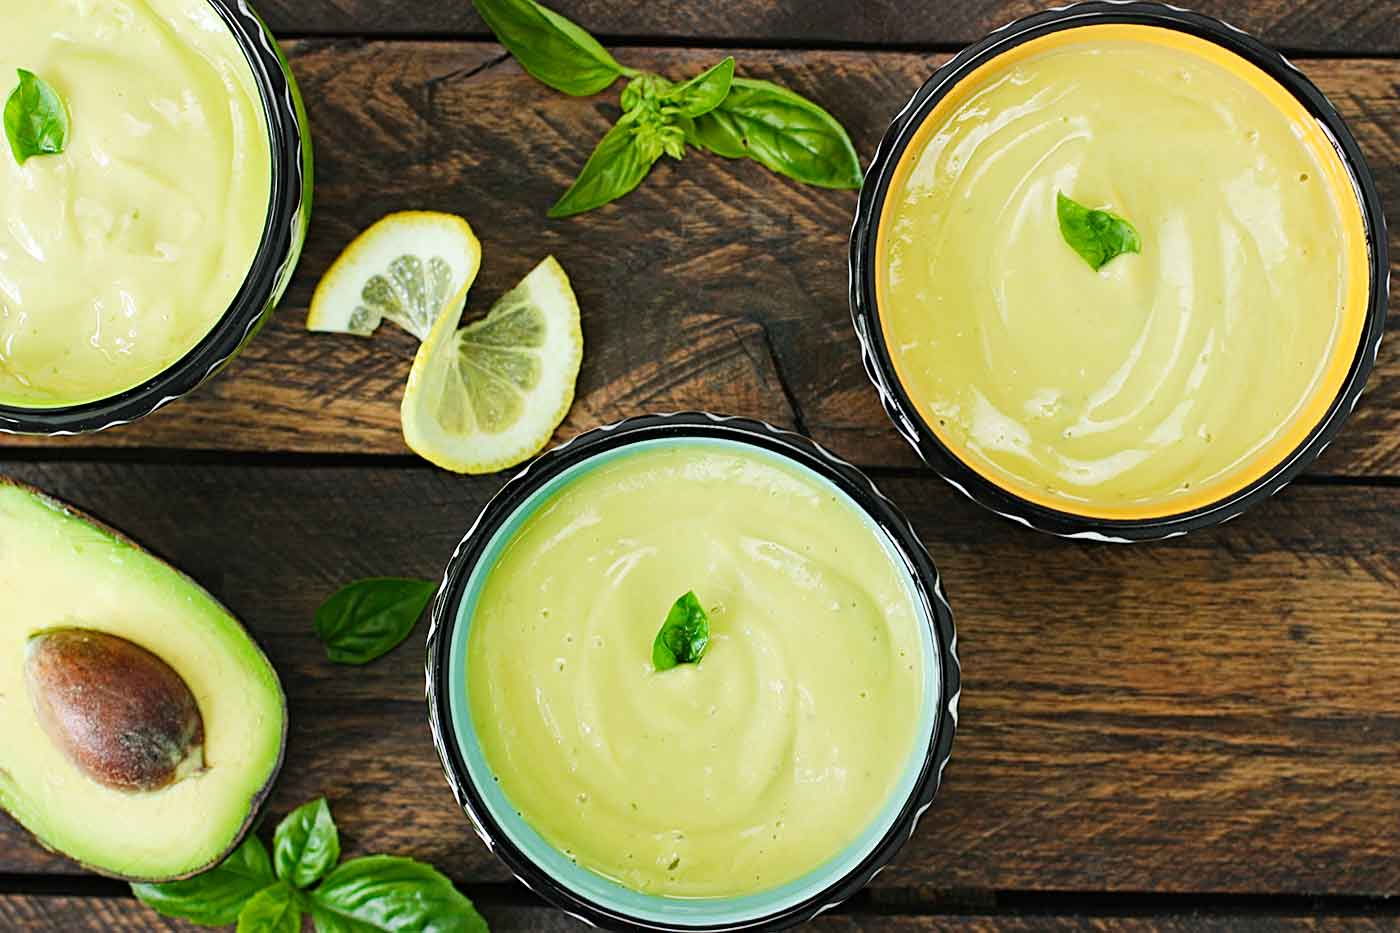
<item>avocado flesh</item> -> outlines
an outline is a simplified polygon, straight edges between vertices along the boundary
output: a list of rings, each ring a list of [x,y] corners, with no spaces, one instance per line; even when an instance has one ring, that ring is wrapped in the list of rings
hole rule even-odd
[[[0,483],[0,804],[42,843],[98,872],[130,880],[159,881],[189,876],[220,861],[243,838],[280,767],[287,726],[285,699],[274,669],[237,620],[196,583],[120,536],[27,487]],[[204,721],[203,769],[190,769],[160,789],[134,792],[102,784],[78,767],[43,728],[25,677],[26,646],[37,633],[67,627],[105,632],[139,645],[169,665],[189,687]]]

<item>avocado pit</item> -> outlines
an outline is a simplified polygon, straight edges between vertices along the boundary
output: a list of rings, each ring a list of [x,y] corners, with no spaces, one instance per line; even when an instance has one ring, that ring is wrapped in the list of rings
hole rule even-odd
[[[161,658],[127,639],[95,630],[66,628],[45,631],[30,637],[25,662],[26,681],[34,709],[44,733],[85,775],[101,785],[128,792],[153,793],[203,769],[204,726],[196,700],[183,678]]]

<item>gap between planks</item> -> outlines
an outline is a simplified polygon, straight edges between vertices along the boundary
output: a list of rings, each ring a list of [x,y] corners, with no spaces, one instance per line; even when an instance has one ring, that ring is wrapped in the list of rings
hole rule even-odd
[[[205,466],[239,468],[336,469],[359,468],[410,470],[434,470],[438,468],[414,454],[368,454],[336,452],[254,451],[224,451],[198,448],[96,447],[66,448],[23,447],[6,449],[0,454],[0,474],[8,463],[101,463],[176,466]],[[1291,481],[1289,485],[1400,488],[1400,476],[1376,475],[1305,474]],[[855,463],[856,467],[874,479],[939,479],[938,474],[927,467]],[[466,481],[494,479],[503,482],[525,467],[528,462],[496,473],[461,477]]]
[[[897,889],[874,892],[865,889],[829,913],[855,916],[990,917],[1005,916],[1144,917],[1182,915],[1202,917],[1400,917],[1400,900],[1383,896],[1327,895],[1270,895],[1215,893],[1166,893],[1123,891],[903,891]],[[105,899],[133,897],[126,882],[94,876],[0,875],[0,895]],[[495,883],[457,886],[481,908],[551,908],[548,903],[517,883]]]

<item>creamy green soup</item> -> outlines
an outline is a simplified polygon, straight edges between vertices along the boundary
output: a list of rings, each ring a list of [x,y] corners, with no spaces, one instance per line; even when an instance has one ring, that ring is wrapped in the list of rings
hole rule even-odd
[[[967,77],[934,109],[896,168],[879,229],[877,287],[884,337],[902,385],[938,437],[976,471],[1025,498],[1063,510],[1113,519],[1185,512],[1241,488],[1288,455],[1320,419],[1339,389],[1359,341],[1367,296],[1366,251],[1358,205],[1345,169],[1317,124],[1283,88],[1257,68],[1206,41],[1154,26],[1091,26],[1051,34],[1003,54]],[[1058,191],[1090,208],[1109,208],[1137,227],[1143,247],[1093,270],[1063,239],[1056,217]]]
[[[795,467],[733,445],[682,444],[636,450],[573,479],[528,518],[491,568],[470,621],[466,671],[471,718],[486,760],[509,801],[544,838],[580,865],[639,892],[679,897],[730,897],[764,891],[800,877],[841,853],[877,818],[912,762],[923,703],[923,625],[905,575],[873,527],[843,495]],[[711,643],[701,662],[658,671],[652,667],[652,643],[673,601],[693,589],[710,614]]]
[[[232,34],[206,0],[6,0],[0,38],[0,95],[8,96],[18,67],[37,73],[64,98],[71,120],[71,135],[63,154],[32,157],[20,165],[0,143],[0,395],[0,404],[41,408],[82,403],[115,395],[155,376],[193,349],[219,321],[242,285],[259,247],[269,206],[271,175],[270,145],[264,112],[250,66]]]

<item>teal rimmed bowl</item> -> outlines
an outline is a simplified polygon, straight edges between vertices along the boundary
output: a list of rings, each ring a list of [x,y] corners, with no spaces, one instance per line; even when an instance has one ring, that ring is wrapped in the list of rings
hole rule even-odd
[[[427,680],[430,726],[452,791],[480,837],[524,884],[562,909],[590,923],[625,930],[775,930],[803,922],[854,894],[892,858],[932,802],[949,755],[957,720],[960,674],[952,617],[935,568],[908,522],[862,473],[805,438],[756,421],[697,413],[644,416],[590,431],[545,454],[509,482],[485,508],[452,557],[434,605],[428,644]],[[651,446],[741,446],[745,452],[779,460],[841,496],[865,521],[903,573],[905,586],[921,619],[924,680],[917,741],[895,790],[879,813],[854,842],[800,879],[759,893],[729,898],[680,898],[642,894],[576,864],[526,823],[494,779],[477,737],[467,697],[467,648],[475,606],[483,585],[504,548],[533,513],[563,487],[604,464]]]

